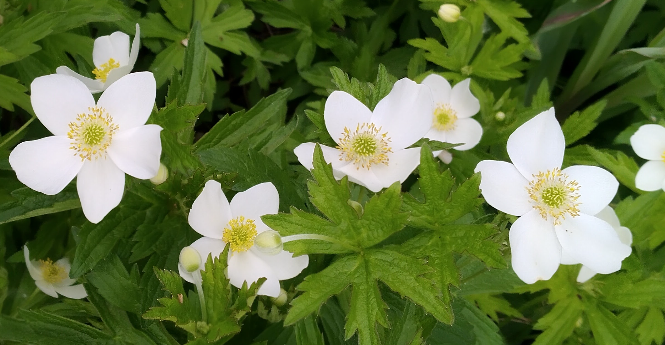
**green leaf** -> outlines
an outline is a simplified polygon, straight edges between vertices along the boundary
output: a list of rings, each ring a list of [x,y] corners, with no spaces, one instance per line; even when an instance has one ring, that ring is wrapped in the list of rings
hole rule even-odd
[[[0,204],[0,224],[2,224],[43,215],[66,211],[80,207],[77,193],[73,187],[67,187],[61,192],[53,196],[40,193],[33,190],[27,187],[23,187],[11,192],[11,200]]]
[[[190,29],[192,18],[193,6],[194,6],[192,2],[187,0],[159,0],[160,5],[164,11],[166,16],[176,28],[186,32]]]
[[[196,321],[201,319],[200,307],[197,300],[193,298],[185,292],[182,282],[182,278],[175,272],[159,269],[154,266],[154,271],[165,290],[169,293],[170,297],[159,298],[158,301],[163,306],[154,307],[147,311],[142,318],[151,319],[166,320],[174,322],[178,326],[197,336],[200,334],[196,326]]]
[[[603,110],[607,104],[607,100],[602,100],[588,107],[580,113],[576,112],[570,116],[562,126],[562,130],[566,139],[566,147],[576,142],[590,133],[598,124],[596,121],[601,115]]]
[[[597,304],[593,301],[585,300],[586,314],[595,339],[599,344],[618,345],[628,345],[637,344],[637,339],[631,330],[610,311],[601,305]]]
[[[203,41],[200,23],[196,22],[193,26],[190,35],[184,57],[184,65],[182,77],[179,81],[179,88],[176,96],[179,105],[183,105],[188,104],[197,105],[201,103],[203,99],[204,80],[206,71],[206,56],[208,52]]]
[[[320,331],[315,318],[311,316],[308,316],[295,324],[296,343],[299,345],[325,345],[321,331]]]
[[[117,255],[112,254],[97,265],[94,270],[86,275],[87,280],[91,283],[108,302],[126,311],[137,313],[141,312],[141,306],[139,284],[136,276],[132,277],[127,271],[124,265]]]
[[[539,330],[545,330],[536,339],[533,345],[539,345],[560,344],[571,335],[573,331],[577,326],[577,321],[582,315],[584,308],[582,301],[576,298],[568,298],[555,304],[551,311],[544,316],[540,318],[533,328]]]
[[[470,73],[479,76],[483,78],[499,80],[508,80],[520,77],[523,75],[515,64],[522,60],[522,56],[525,49],[524,45],[516,44],[509,44],[504,47],[508,36],[502,32],[502,34],[491,36],[485,43],[474,59],[471,65]]]
[[[0,334],[0,339],[8,341],[25,343],[62,345],[75,344],[95,344],[105,341],[113,341],[110,335],[97,329],[85,324],[60,316],[41,311],[37,311],[21,310],[17,316],[21,319],[11,318],[4,315],[0,316],[0,327],[3,331]]]
[[[0,65],[4,65],[21,59],[40,50],[41,47],[33,43],[38,41],[50,34],[54,25],[62,19],[62,12],[58,13],[52,13],[42,12],[33,16],[27,20],[23,16],[18,18],[0,26],[0,48],[2,48],[0,55]]]
[[[489,0],[478,0],[478,4],[485,12],[497,25],[505,34],[513,38],[517,41],[523,44],[530,44],[529,33],[522,23],[515,18],[529,18],[531,17],[525,9],[521,8],[520,4],[514,1],[501,0],[497,1]]]
[[[4,95],[0,99],[0,107],[1,107],[10,111],[14,111],[14,103],[31,114],[33,112],[29,96],[26,94],[27,88],[21,84],[16,79],[0,74],[0,94]]]
[[[472,304],[462,299],[453,302],[453,307],[456,317],[454,325],[447,325],[439,323],[433,328],[431,334],[427,339],[427,343],[433,345],[446,345],[469,344],[467,345],[505,344],[502,338],[497,325],[482,312]]]
[[[635,331],[638,335],[638,338],[641,344],[662,344],[665,339],[665,320],[663,316],[663,312],[657,308],[648,308],[648,311],[641,323]]]
[[[639,168],[633,159],[634,158],[629,157],[620,151],[616,151],[616,157],[614,154],[597,150],[590,146],[587,147],[587,148],[595,160],[602,166],[612,172],[621,183],[636,192],[641,193],[641,191],[635,187],[635,177]]]

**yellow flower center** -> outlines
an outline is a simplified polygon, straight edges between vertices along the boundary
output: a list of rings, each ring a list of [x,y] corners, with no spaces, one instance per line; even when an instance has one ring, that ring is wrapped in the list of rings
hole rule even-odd
[[[530,201],[534,209],[536,209],[545,220],[551,218],[555,225],[559,225],[563,219],[567,216],[575,217],[579,215],[579,202],[577,202],[580,196],[578,192],[580,188],[578,182],[574,180],[570,180],[566,174],[562,173],[560,169],[557,168],[533,175],[533,179],[529,183],[527,190],[531,200]]]
[[[664,163],[665,161],[665,150],[661,155],[661,159]]]
[[[254,243],[254,240],[257,235],[256,226],[254,220],[250,219],[246,219],[242,216],[229,220],[228,226],[224,229],[222,241],[229,243],[231,251],[236,252],[244,252],[250,249]]]
[[[96,79],[100,80],[105,83],[107,79],[109,72],[114,69],[120,67],[119,63],[117,62],[112,58],[110,58],[109,61],[99,66],[99,68],[95,68],[92,72],[95,76]]]
[[[49,258],[45,261],[40,259],[41,267],[40,266],[41,271],[43,280],[49,283],[54,284],[58,283],[67,278],[68,276],[65,268],[57,263],[52,262]]]
[[[78,114],[74,122],[69,123],[69,131],[67,135],[69,139],[73,140],[70,147],[82,160],[86,159],[90,160],[105,156],[107,149],[111,143],[113,135],[118,129],[118,126],[114,124],[111,116],[102,108],[93,107],[88,109],[90,113],[86,114]]]
[[[355,164],[358,170],[360,167],[369,169],[372,164],[383,164],[388,165],[389,158],[387,154],[393,152],[389,144],[391,140],[387,137],[387,133],[380,133],[381,128],[376,128],[373,123],[363,123],[358,125],[353,133],[346,126],[344,129],[343,137],[339,139],[339,144],[336,149],[341,150],[340,156],[340,160],[344,160]]]
[[[433,123],[433,127],[440,131],[448,131],[453,130],[456,126],[456,122],[458,118],[456,111],[451,108],[449,104],[441,104],[434,110]]]

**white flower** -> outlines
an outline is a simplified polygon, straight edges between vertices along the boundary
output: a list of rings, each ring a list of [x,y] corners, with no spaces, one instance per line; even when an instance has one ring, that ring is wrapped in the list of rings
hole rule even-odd
[[[420,148],[407,148],[423,137],[431,125],[430,119],[434,108],[429,88],[405,78],[396,82],[390,93],[378,103],[373,112],[347,92],[335,91],[330,95],[325,104],[324,117],[327,130],[338,146],[334,148],[321,145],[325,160],[331,163],[335,177],[340,179],[347,174],[350,181],[363,185],[373,192],[377,192],[397,181],[403,182],[419,164]],[[294,152],[302,165],[309,169],[313,168],[314,143],[304,143],[295,148]]]
[[[665,127],[653,124],[648,124],[640,127],[636,133],[631,136],[630,141],[634,151],[640,157],[649,160],[639,170],[636,176],[635,183],[636,187],[645,191],[655,191],[659,189],[665,190]]]
[[[460,17],[460,8],[453,4],[444,4],[440,6],[438,11],[438,15],[442,20],[446,22],[453,23],[458,21]]]
[[[628,228],[621,226],[620,222],[615,212],[611,207],[607,206],[597,214],[594,216],[609,223],[617,234],[621,242],[629,246],[632,244],[632,234]],[[577,281],[581,283],[585,282],[594,276],[596,272],[586,266],[582,266],[577,278]],[[576,264],[575,260],[570,259],[565,251],[562,254],[562,264]]]
[[[482,127],[472,116],[478,113],[480,109],[480,104],[478,100],[470,91],[470,79],[463,80],[452,87],[446,79],[436,74],[432,74],[423,79],[422,84],[429,86],[432,92],[432,98],[435,104],[435,108],[428,120],[432,127],[424,136],[433,140],[461,145],[454,148],[461,151],[468,150],[476,146],[480,141],[483,131]],[[448,151],[435,152],[444,163],[449,164],[453,157]]]
[[[37,261],[31,261],[29,255],[29,250],[27,246],[24,246],[24,258],[30,275],[35,281],[36,286],[44,293],[55,298],[60,294],[66,297],[74,299],[81,299],[87,297],[87,293],[82,284],[72,285],[77,281],[74,279],[70,279],[69,274],[71,266],[67,258],[63,258],[53,263],[50,259]]]
[[[104,92],[96,103],[90,91],[78,80],[72,77],[54,74],[36,78],[31,85],[31,102],[36,115],[42,123],[54,136],[21,143],[10,153],[9,162],[21,182],[34,190],[50,195],[59,194],[77,175],[77,188],[84,214],[89,221],[97,223],[120,202],[124,191],[125,173],[140,179],[149,179],[157,173],[160,164],[161,146],[160,135],[161,127],[156,125],[144,125],[151,113],[154,104],[156,88],[154,76],[148,71],[128,75],[116,82]]]
[[[210,253],[214,257],[219,257],[227,242],[230,246],[227,275],[232,285],[241,288],[244,281],[250,284],[262,277],[267,279],[259,289],[258,294],[276,297],[281,293],[279,281],[296,277],[308,264],[308,255],[294,257],[291,252],[281,251],[275,254],[267,253],[257,249],[254,243],[256,236],[266,231],[272,231],[260,220],[262,215],[278,213],[279,195],[272,183],[262,183],[235,195],[230,203],[222,192],[220,183],[211,180],[207,182],[202,192],[193,203],[188,219],[190,226],[204,237],[189,245],[199,252],[204,263]],[[179,273],[186,281],[195,282],[192,274],[179,265]]]
[[[61,66],[56,69],[57,74],[72,76],[83,82],[93,94],[104,91],[113,83],[131,72],[137,59],[139,48],[140,50],[140,29],[139,24],[136,24],[136,33],[133,40],[130,52],[129,37],[127,34],[118,31],[111,34],[112,35],[98,37],[94,42],[93,51],[93,61],[96,68],[91,72],[95,75],[95,79],[88,78],[77,73],[65,66]]]
[[[530,284],[538,280],[548,280],[555,272],[561,262],[562,250],[571,262],[580,263],[597,273],[611,273],[621,269],[621,261],[630,254],[631,248],[622,242],[613,227],[605,221],[593,216],[607,206],[616,193],[619,184],[616,178],[604,169],[590,166],[573,166],[560,170],[564,154],[565,140],[552,108],[524,123],[508,138],[507,151],[513,163],[498,161],[481,161],[474,170],[482,172],[480,188],[487,203],[506,213],[520,217],[511,227],[509,237],[512,254],[512,265],[514,270],[523,281]]]

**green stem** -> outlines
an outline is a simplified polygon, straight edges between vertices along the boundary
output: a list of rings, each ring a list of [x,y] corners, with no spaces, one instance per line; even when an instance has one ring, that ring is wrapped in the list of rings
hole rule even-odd
[[[200,272],[200,270],[196,270],[196,271],[192,273],[194,280],[195,286],[196,284],[199,300],[201,307],[202,317],[202,321],[207,323],[207,310],[205,302],[204,292],[202,286],[202,278]]]
[[[11,142],[12,139],[25,129],[34,121],[36,117],[33,116],[21,127],[17,130],[11,135],[0,143],[0,148],[4,147],[7,143]]]

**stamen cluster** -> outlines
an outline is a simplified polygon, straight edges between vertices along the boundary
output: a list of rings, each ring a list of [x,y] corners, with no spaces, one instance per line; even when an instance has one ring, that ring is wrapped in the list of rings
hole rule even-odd
[[[439,104],[437,108],[434,110],[433,127],[440,131],[450,131],[456,128],[456,123],[458,118],[457,113],[449,104],[445,103],[443,104]]]
[[[358,170],[360,167],[368,169],[374,164],[383,164],[388,165],[389,159],[386,153],[393,153],[392,149],[389,144],[391,140],[386,133],[380,133],[381,127],[377,128],[373,123],[364,123],[358,124],[354,132],[345,127],[343,136],[339,141],[338,149],[341,150],[340,155],[340,160],[344,160],[355,164]]]
[[[529,183],[527,189],[533,208],[537,210],[544,219],[552,218],[555,225],[559,225],[563,219],[567,216],[575,217],[579,215],[579,190],[580,188],[578,182],[574,180],[568,180],[568,176],[558,168],[550,170],[533,175],[533,179]]]
[[[40,260],[41,266],[41,271],[44,282],[45,281],[52,284],[55,284],[60,282],[67,278],[67,274],[64,267],[58,264],[53,262],[49,259],[45,260]]]
[[[89,107],[90,114],[78,114],[76,120],[68,125],[70,130],[67,134],[68,138],[73,140],[70,149],[74,150],[76,155],[80,156],[82,160],[90,160],[105,156],[107,149],[112,141],[113,134],[118,130],[118,126],[113,123],[113,119],[103,108],[97,107]]]
[[[110,72],[112,70],[119,67],[121,65],[112,58],[110,58],[109,61],[99,66],[99,68],[95,68],[92,72],[97,80],[100,80],[105,83]]]
[[[227,243],[229,243],[231,251],[236,252],[244,252],[248,250],[253,246],[255,237],[257,236],[257,232],[255,222],[253,219],[247,219],[242,216],[237,217],[228,222],[228,227],[224,228],[222,240]]]

